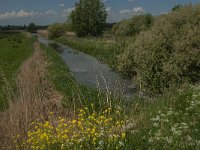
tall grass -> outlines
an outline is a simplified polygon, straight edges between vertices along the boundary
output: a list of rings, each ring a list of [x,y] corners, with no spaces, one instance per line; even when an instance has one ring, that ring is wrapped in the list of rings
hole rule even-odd
[[[54,84],[56,88],[59,92],[63,93],[63,105],[68,108],[78,108],[81,106],[90,106],[92,102],[93,104],[97,107],[95,108],[100,109],[104,107],[104,105],[112,105],[109,103],[116,103],[116,101],[113,95],[109,93],[104,93],[98,90],[87,87],[80,84],[76,82],[75,78],[72,75],[69,69],[64,62],[60,57],[57,52],[52,49],[42,45],[42,47],[45,51],[49,62],[51,62],[48,68],[48,73],[49,71],[48,77]],[[117,101],[121,101],[120,97]],[[106,100],[109,99],[109,102]]]
[[[62,95],[56,91],[53,85],[48,81],[46,77],[47,71],[47,66],[48,64],[45,58],[44,52],[42,51],[37,43],[33,46],[35,47],[35,51],[31,57],[21,65],[19,73],[16,80],[17,91],[12,93],[7,93],[10,95],[12,94],[12,99],[9,99],[9,107],[1,114],[0,123],[0,144],[2,149],[15,149],[18,143],[24,138],[26,138],[29,127],[32,121],[36,119],[41,117],[41,115],[48,117],[49,112],[56,110],[57,115],[58,113],[63,115],[68,113],[63,111],[60,101],[62,97]],[[21,149],[28,149],[25,144]],[[21,139],[16,139],[20,135]]]
[[[29,46],[33,44],[34,40],[33,38],[28,38],[25,34],[16,32],[18,33],[13,32],[11,33],[7,32],[9,33],[0,33],[0,46],[1,44],[0,52],[0,111],[4,110],[7,106],[8,104],[8,100],[6,99],[7,95],[5,94],[9,84],[10,89],[15,87],[15,83],[16,75],[20,66],[23,62],[26,59],[31,55],[33,51],[33,47]]]

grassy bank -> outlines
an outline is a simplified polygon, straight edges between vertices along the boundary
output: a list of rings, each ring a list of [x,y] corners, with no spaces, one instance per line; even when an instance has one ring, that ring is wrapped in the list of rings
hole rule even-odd
[[[105,38],[80,38],[73,36],[63,36],[58,38],[57,37],[56,41],[60,42],[80,51],[89,55],[96,57],[96,58],[104,63],[108,64],[111,68],[115,68],[116,70],[117,64],[117,56],[122,53],[123,47],[125,46],[125,42],[117,42],[113,40],[109,40]]]
[[[76,83],[69,70],[56,52],[44,46],[41,48],[45,49],[48,58],[51,63],[49,67],[49,78],[54,84],[57,90],[64,94],[63,103],[67,111],[73,111],[75,115],[74,117],[75,121],[72,119],[71,121],[78,122],[79,110],[82,109],[81,113],[86,113],[83,119],[80,123],[86,128],[84,121],[91,121],[92,113],[97,118],[101,116],[111,118],[115,120],[110,122],[109,123],[114,125],[118,120],[122,121],[123,129],[119,130],[120,134],[124,133],[122,142],[121,140],[122,136],[116,134],[119,138],[116,145],[116,142],[111,149],[116,147],[124,149],[158,149],[162,148],[167,149],[194,149],[199,147],[199,141],[200,137],[199,130],[200,123],[199,112],[200,105],[199,86],[187,86],[183,87],[179,90],[175,88],[165,92],[162,96],[150,100],[148,99],[135,97],[133,101],[122,101],[117,98],[113,99],[103,94],[100,94],[96,91],[82,86]],[[74,130],[73,135],[80,133],[82,138],[87,139],[88,135],[81,131],[78,126],[68,127],[57,130]],[[60,126],[64,126],[69,120],[65,118],[61,118],[59,121]],[[98,132],[99,124],[93,124],[96,120],[93,120],[90,127],[96,127],[96,133],[99,134]],[[75,142],[72,145],[71,149],[80,148],[81,144]],[[105,110],[109,110],[111,107],[111,111],[108,116],[104,116],[106,113],[102,114]],[[68,146],[67,140],[74,140],[68,137],[63,144],[67,147]],[[110,126],[105,124],[100,126],[103,128],[113,128]],[[91,135],[90,136],[96,139],[97,138],[96,144],[102,143],[98,140],[98,135],[96,138]],[[91,143],[89,145],[93,147],[102,147]],[[88,140],[85,144],[84,141],[82,144],[86,149]],[[104,138],[109,138],[105,133],[103,140],[107,140]],[[37,135],[36,140],[42,140]],[[108,142],[104,147],[109,146],[110,143]],[[51,131],[51,122],[48,127]],[[89,113],[84,109],[90,109]],[[32,130],[33,134],[38,130]],[[40,129],[44,129],[42,125]],[[118,129],[116,125],[114,129]],[[59,143],[57,146],[59,150]],[[59,136],[58,134],[53,136]]]
[[[33,46],[34,39],[32,38],[27,37],[24,33],[13,33],[9,32],[11,33],[0,33],[0,46],[1,44],[0,53],[0,110],[3,110],[7,105],[7,97],[6,92],[7,94],[8,87],[13,88],[15,84],[16,75],[20,66],[25,59],[26,59],[32,54],[33,50]]]
[[[112,94],[107,94],[103,93],[98,90],[87,87],[80,84],[75,81],[75,79],[71,73],[69,69],[64,62],[60,57],[57,52],[50,48],[43,45],[42,44],[42,49],[44,49],[48,58],[49,62],[51,62],[48,68],[48,73],[49,71],[48,77],[50,81],[54,84],[57,90],[63,94],[63,105],[68,108],[73,108],[74,110],[74,107],[79,108],[85,106],[90,106],[92,102],[97,107],[95,108],[100,109],[106,105],[117,102],[113,98]],[[106,100],[109,99],[109,102]]]

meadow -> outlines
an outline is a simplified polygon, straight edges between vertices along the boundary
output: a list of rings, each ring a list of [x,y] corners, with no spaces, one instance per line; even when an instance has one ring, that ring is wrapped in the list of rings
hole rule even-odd
[[[27,38],[25,34],[23,33],[19,33],[12,32],[8,33],[0,33],[0,46],[1,44],[0,53],[0,100],[0,110],[2,110],[7,107],[8,102],[7,98],[6,91],[9,85],[9,88],[13,88],[15,87],[15,83],[16,75],[20,66],[22,63],[24,61],[31,55],[33,51],[33,47],[32,47],[34,40],[33,38]]]

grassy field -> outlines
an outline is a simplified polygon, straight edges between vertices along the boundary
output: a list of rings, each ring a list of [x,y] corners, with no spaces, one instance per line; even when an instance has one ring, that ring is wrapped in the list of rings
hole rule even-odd
[[[15,84],[15,81],[16,75],[20,66],[25,59],[26,59],[32,54],[33,50],[33,44],[34,40],[33,38],[29,38],[23,33],[0,33],[0,46],[1,44],[0,53],[0,110],[3,110],[7,105],[7,93],[6,89],[11,88],[13,88]]]

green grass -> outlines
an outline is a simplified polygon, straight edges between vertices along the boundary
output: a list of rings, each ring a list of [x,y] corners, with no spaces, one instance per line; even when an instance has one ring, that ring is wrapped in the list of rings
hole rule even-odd
[[[20,66],[32,53],[34,49],[33,48],[33,44],[34,40],[33,38],[29,38],[23,33],[0,33],[0,46],[1,44],[0,53],[0,111],[6,108],[8,103],[7,97],[8,91],[5,89],[14,88],[15,84],[15,79]]]
[[[75,78],[74,78],[69,69],[61,58],[58,54],[57,52],[50,48],[43,45],[42,44],[42,49],[44,49],[47,55],[48,61],[49,59],[50,64],[48,68],[49,75],[48,76],[49,80],[54,84],[56,89],[63,94],[64,97],[62,102],[65,107],[70,108],[74,108],[74,107],[78,108],[84,106],[90,106],[92,102],[97,107],[95,108],[99,109],[103,108],[107,103],[107,98],[106,94],[99,91],[82,85],[76,82]],[[112,100],[114,100],[113,95],[108,95],[109,98],[111,103],[115,101]]]

